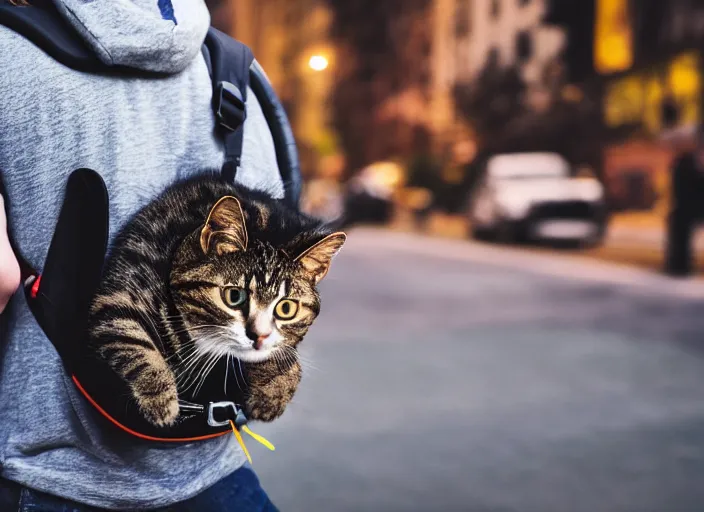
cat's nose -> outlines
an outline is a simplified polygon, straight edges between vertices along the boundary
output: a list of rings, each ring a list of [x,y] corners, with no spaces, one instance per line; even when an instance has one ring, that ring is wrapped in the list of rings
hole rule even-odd
[[[246,334],[249,339],[252,340],[254,348],[257,350],[261,349],[265,340],[271,335],[271,331],[266,332],[262,333],[257,332],[251,329],[247,329]]]
[[[263,346],[264,342],[268,337],[270,333],[265,335],[259,336],[257,338],[254,342],[253,345],[256,350],[260,350]]]

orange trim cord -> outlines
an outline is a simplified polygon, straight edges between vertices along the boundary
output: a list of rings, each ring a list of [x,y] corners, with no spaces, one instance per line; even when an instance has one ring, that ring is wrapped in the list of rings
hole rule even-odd
[[[36,299],[39,291],[39,288],[41,280],[42,275],[37,275],[32,285],[30,295],[32,299]]]
[[[76,377],[77,376],[72,376],[72,380],[79,390],[91,404],[94,407],[107,419],[116,426],[122,430],[132,435],[145,440],[164,442],[189,442],[205,440],[214,438],[230,434],[229,429],[219,433],[210,434],[203,436],[187,438],[159,438],[139,433],[121,424],[109,414],[101,407],[95,401],[82,386]]]

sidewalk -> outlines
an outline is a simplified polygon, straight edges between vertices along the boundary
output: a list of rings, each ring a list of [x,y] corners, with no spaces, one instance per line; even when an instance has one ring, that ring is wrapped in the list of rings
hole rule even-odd
[[[616,214],[611,220],[604,246],[623,246],[632,245],[657,249],[664,248],[666,241],[666,232],[665,219],[653,215],[637,213]],[[696,253],[704,252],[704,228],[699,228],[695,234],[693,243]]]
[[[704,279],[672,279],[667,276],[633,264],[609,261],[585,256],[582,252],[537,250],[507,245],[482,243],[470,243],[457,239],[433,237],[428,234],[411,233],[402,231],[390,232],[374,227],[358,227],[349,241],[359,254],[368,254],[375,249],[388,249],[411,254],[426,256],[439,260],[473,263],[527,272],[540,275],[558,277],[578,282],[617,284],[639,289],[652,294],[704,299]]]
[[[661,272],[664,260],[664,250],[666,239],[665,220],[652,214],[635,213],[615,214],[610,222],[605,240],[602,246],[591,249],[561,250],[566,255],[575,254],[618,263],[633,265],[657,272]],[[469,239],[469,224],[466,219],[460,216],[435,213],[431,215],[424,227],[419,230],[408,215],[401,214],[391,223],[390,228],[395,231],[408,232],[419,231],[427,235],[455,239]],[[694,242],[698,274],[704,275],[704,226],[696,232]],[[527,250],[553,252],[559,250],[540,247],[527,246]]]

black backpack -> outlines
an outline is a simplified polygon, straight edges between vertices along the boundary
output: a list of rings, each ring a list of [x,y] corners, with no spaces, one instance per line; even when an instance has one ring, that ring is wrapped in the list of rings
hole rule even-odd
[[[247,389],[242,389],[236,397],[224,396],[221,384],[207,392],[207,399],[199,403],[182,404],[178,424],[167,428],[157,428],[148,423],[128,400],[124,384],[104,367],[87,359],[83,350],[89,305],[100,280],[108,241],[108,192],[100,175],[91,169],[79,169],[72,173],[67,182],[63,204],[41,276],[25,263],[13,245],[22,268],[23,278],[36,277],[25,290],[29,306],[37,321],[56,349],[78,389],[99,413],[107,428],[116,428],[135,437],[151,441],[192,442],[230,433],[230,420],[240,427],[247,422],[241,408]],[[285,189],[285,202],[294,207],[298,206],[301,188],[301,178],[295,141],[285,112],[263,71],[247,46],[210,27],[203,48],[203,53],[211,75],[213,87],[213,107],[218,131],[224,139],[225,157],[222,175],[225,180],[234,180],[241,158],[248,86],[254,92],[263,111],[274,141],[278,166]],[[78,71],[91,73],[132,74],[136,71],[104,65],[64,21],[50,0],[33,0],[32,5],[19,7],[0,2],[0,24],[18,32],[59,62]],[[239,388],[243,376],[233,375],[232,389]]]

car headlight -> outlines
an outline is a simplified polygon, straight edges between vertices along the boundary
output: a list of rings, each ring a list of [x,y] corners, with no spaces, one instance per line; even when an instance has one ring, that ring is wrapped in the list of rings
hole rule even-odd
[[[592,179],[579,178],[575,181],[580,185],[578,189],[579,199],[590,202],[600,202],[603,198],[604,194],[602,185],[596,180]]]
[[[498,203],[499,209],[502,213],[502,214],[510,219],[516,220],[524,218],[527,214],[530,207],[530,202],[522,198],[505,195],[507,196],[500,197]]]

